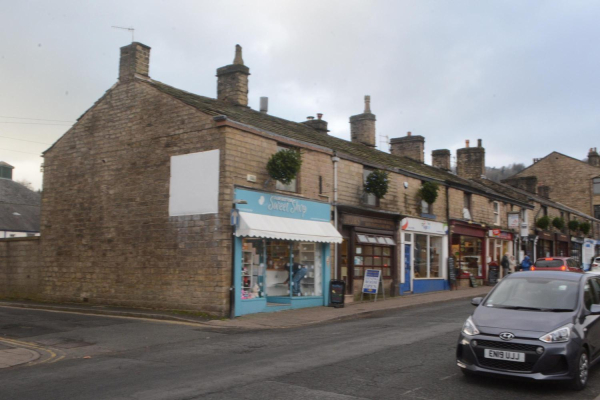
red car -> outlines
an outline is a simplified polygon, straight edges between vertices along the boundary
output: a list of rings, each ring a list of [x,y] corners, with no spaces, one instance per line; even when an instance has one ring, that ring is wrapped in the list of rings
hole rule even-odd
[[[538,258],[535,263],[531,268],[532,271],[537,270],[542,270],[546,271],[551,270],[560,271],[583,272],[581,266],[577,260],[573,258],[567,257],[549,257],[547,258]]]

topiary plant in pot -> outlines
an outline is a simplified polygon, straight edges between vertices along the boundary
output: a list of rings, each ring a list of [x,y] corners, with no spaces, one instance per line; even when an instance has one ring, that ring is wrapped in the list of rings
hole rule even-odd
[[[580,229],[583,234],[586,235],[588,234],[591,228],[591,224],[587,221],[580,224]]]
[[[568,226],[569,230],[573,231],[577,231],[578,230],[580,225],[578,220],[571,220],[570,222],[569,220]]]
[[[563,218],[557,217],[555,217],[552,221],[552,225],[557,229],[560,231],[562,231],[563,230],[565,226],[565,222]]]
[[[543,230],[547,230],[550,224],[550,219],[548,216],[544,216],[540,218],[535,222],[536,227],[537,227]]]
[[[383,198],[388,191],[389,187],[389,175],[387,172],[380,170],[375,170],[367,176],[364,186],[364,192],[374,195],[377,199]]]
[[[299,151],[292,149],[284,149],[272,155],[267,164],[267,170],[271,178],[287,185],[294,179],[295,179],[299,172],[302,164],[302,159]]]
[[[435,182],[431,182],[423,182],[420,188],[417,193],[420,199],[431,205],[437,200],[438,195],[439,185]]]

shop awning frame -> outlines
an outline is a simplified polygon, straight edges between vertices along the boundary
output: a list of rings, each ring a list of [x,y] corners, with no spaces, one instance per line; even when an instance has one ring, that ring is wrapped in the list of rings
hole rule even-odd
[[[330,222],[297,219],[280,217],[258,214],[243,212],[239,212],[239,225],[236,229],[235,236],[240,237],[249,237],[296,241],[328,243],[341,243],[343,238]]]

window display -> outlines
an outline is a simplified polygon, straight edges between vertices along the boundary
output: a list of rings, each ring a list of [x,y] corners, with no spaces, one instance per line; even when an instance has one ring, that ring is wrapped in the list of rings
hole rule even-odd
[[[242,300],[266,297],[291,297],[322,296],[322,277],[321,246],[314,243],[293,242],[285,241],[269,241],[260,239],[243,239],[242,280]]]
[[[483,241],[481,238],[459,235],[452,235],[452,245],[453,253],[457,261],[456,265],[460,268],[462,272],[465,272],[477,277],[482,276],[483,254]]]
[[[358,234],[355,248],[354,265],[354,277],[362,279],[365,270],[370,269],[381,270],[384,278],[391,278],[392,256],[393,247],[389,245],[394,243],[393,239],[389,237],[377,236]]]
[[[425,278],[438,278],[442,276],[440,267],[442,251],[442,237],[420,234],[415,234],[414,271],[414,279]]]

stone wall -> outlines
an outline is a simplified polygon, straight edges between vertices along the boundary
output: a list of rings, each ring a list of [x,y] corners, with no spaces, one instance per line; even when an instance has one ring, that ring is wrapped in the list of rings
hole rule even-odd
[[[44,185],[41,228],[41,295],[46,299],[60,301],[85,301],[119,305],[200,310],[219,315],[227,314],[231,267],[231,236],[228,222],[231,203],[224,202],[226,194],[220,194],[220,214],[168,217],[170,156],[223,148],[224,142],[215,127],[212,119],[143,83],[138,81],[118,85],[111,90],[69,131],[45,154]],[[226,155],[221,152],[222,162]]]
[[[538,186],[550,186],[550,199],[568,206],[589,215],[593,215],[593,204],[600,204],[600,195],[593,199],[592,192],[592,178],[600,175],[600,168],[592,166],[586,163],[558,153],[554,152],[513,177],[513,178],[536,177]]]
[[[40,237],[24,237],[26,238],[0,239],[0,297],[5,298],[28,299],[35,299],[39,297],[40,255],[39,247],[40,243]]]

